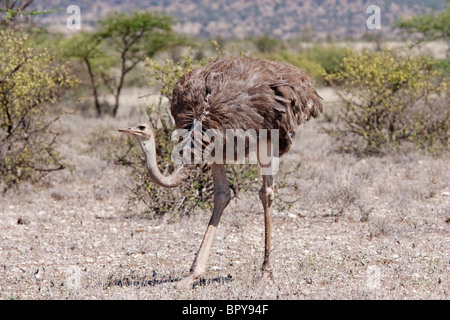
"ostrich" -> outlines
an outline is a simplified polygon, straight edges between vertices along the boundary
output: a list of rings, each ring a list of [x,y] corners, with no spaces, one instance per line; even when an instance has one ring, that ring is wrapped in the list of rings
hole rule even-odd
[[[247,57],[223,57],[215,60],[203,67],[184,74],[178,81],[173,89],[171,112],[177,128],[192,131],[196,122],[201,121],[203,129],[217,129],[223,131],[227,129],[240,129],[244,130],[257,129],[278,130],[278,141],[270,141],[270,135],[267,143],[278,143],[280,157],[288,151],[293,141],[297,127],[308,120],[321,116],[323,110],[320,96],[314,88],[312,80],[301,70],[289,64]],[[188,277],[179,282],[178,286],[185,287],[191,286],[205,271],[216,230],[223,212],[231,200],[230,188],[223,162],[217,161],[210,164],[214,186],[214,197],[213,212],[202,241],[191,268]],[[163,175],[157,167],[154,132],[149,124],[139,123],[130,127],[118,130],[133,136],[139,143],[145,155],[149,177],[155,183],[163,187],[171,188],[180,185],[187,177],[191,167],[183,165],[167,176]],[[262,186],[259,192],[259,197],[262,203],[264,214],[265,231],[264,235],[265,241],[264,258],[262,268],[262,279],[273,280],[273,268],[270,260],[271,242],[271,214],[274,197],[274,186],[273,175],[262,170]],[[257,159],[261,169],[267,166]],[[258,139],[258,149],[260,144]]]

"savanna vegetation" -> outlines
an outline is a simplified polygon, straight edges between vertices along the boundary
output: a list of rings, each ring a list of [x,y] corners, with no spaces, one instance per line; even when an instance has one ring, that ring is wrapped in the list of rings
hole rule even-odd
[[[421,50],[431,41],[438,40],[448,48],[448,9],[396,22],[395,27],[401,34],[396,47],[390,47],[381,34],[367,33],[362,41],[314,40],[314,30],[307,27],[297,39],[280,40],[268,34],[240,39],[193,39],[175,32],[176,18],[156,12],[111,13],[100,18],[94,27],[63,34],[32,23],[30,16],[58,14],[52,7],[44,11],[31,10],[28,1],[0,1],[0,299],[107,298],[183,299],[305,299],[429,298],[448,299],[449,153],[449,57],[443,54],[438,58]],[[263,227],[258,191],[261,185],[259,168],[251,165],[227,166],[228,176],[234,198],[223,217],[208,272],[227,279],[220,285],[180,293],[169,286],[174,279],[183,277],[210,213],[213,187],[207,166],[197,166],[184,185],[173,189],[162,189],[148,179],[142,152],[134,140],[116,131],[136,120],[150,122],[156,132],[158,164],[162,172],[172,172],[171,151],[176,142],[170,140],[174,125],[169,111],[173,86],[181,75],[221,55],[244,55],[284,61],[300,67],[315,79],[317,89],[324,99],[324,117],[301,127],[291,151],[283,158],[276,182],[273,220],[275,270],[278,286],[258,286],[255,280],[261,268]]]
[[[50,105],[55,103],[63,91],[74,86],[77,82],[76,77],[72,75],[68,65],[62,60],[59,52],[31,46],[27,34],[6,29],[0,31],[2,46],[0,53],[0,146],[0,174],[3,191],[12,186],[23,181],[37,181],[48,172],[65,169],[64,162],[55,147],[58,133],[52,130],[52,123],[56,121],[62,110],[51,110]]]
[[[349,151],[370,155],[393,152],[408,144],[415,148],[438,153],[446,151],[449,144],[449,130],[450,114],[448,92],[449,86],[448,77],[436,70],[437,62],[426,56],[413,57],[401,52],[394,52],[388,49],[374,53],[367,51],[360,53],[348,51],[342,61],[342,70],[328,74],[325,79],[333,85],[342,102],[339,112],[339,123],[334,127],[325,131],[339,140],[339,148]]]

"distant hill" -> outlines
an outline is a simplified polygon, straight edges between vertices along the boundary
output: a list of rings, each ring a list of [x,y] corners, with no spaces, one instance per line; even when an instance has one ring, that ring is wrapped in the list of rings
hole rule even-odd
[[[378,5],[381,10],[381,30],[382,36],[393,37],[396,31],[391,28],[391,24],[400,18],[439,10],[445,7],[445,0],[403,0],[399,1],[385,0],[370,1],[366,0],[255,0],[147,0],[140,1],[128,0],[68,0],[64,1],[52,0],[45,1],[35,1],[34,7],[40,9],[50,9],[61,8],[59,12],[33,17],[36,21],[61,30],[65,28],[65,20],[70,16],[66,12],[67,7],[74,4],[80,7],[83,28],[95,28],[95,21],[102,17],[110,11],[131,11],[140,9],[144,10],[163,11],[176,17],[176,30],[190,36],[209,37],[238,38],[265,34],[281,39],[285,39],[298,37],[319,39],[328,38],[342,39],[348,37],[358,38],[366,33],[374,32],[366,29],[366,21],[369,16],[366,12],[367,7],[372,4]]]

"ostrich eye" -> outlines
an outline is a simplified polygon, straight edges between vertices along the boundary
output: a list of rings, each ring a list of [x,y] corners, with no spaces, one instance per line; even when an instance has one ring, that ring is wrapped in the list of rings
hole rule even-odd
[[[138,126],[138,128],[139,130],[143,131],[147,128],[144,126]]]

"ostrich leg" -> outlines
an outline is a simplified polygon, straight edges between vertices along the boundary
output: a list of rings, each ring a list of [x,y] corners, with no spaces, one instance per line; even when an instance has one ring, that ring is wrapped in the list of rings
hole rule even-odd
[[[271,241],[271,223],[272,203],[274,199],[273,180],[272,175],[262,175],[263,183],[262,187],[259,192],[259,197],[262,203],[264,211],[265,233],[265,243],[264,260],[262,268],[262,275],[263,279],[268,279],[273,280],[273,269],[270,261]]]
[[[224,164],[214,164],[211,166],[214,185],[214,206],[212,215],[202,241],[201,245],[192,265],[189,276],[178,283],[178,287],[190,287],[198,277],[205,272],[208,259],[215,235],[216,230],[223,212],[229,203],[231,196],[228,180],[226,174]]]

